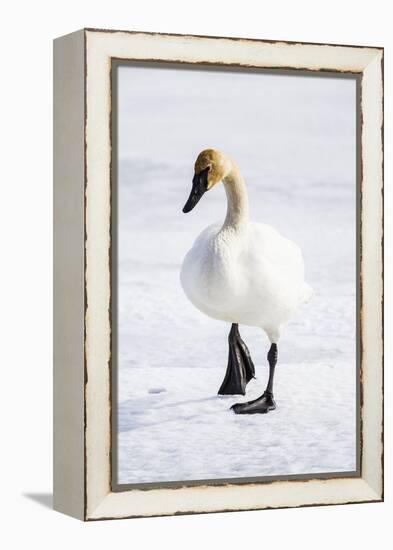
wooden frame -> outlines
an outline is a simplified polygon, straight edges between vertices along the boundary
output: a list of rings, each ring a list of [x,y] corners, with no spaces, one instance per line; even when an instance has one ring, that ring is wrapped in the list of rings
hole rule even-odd
[[[84,520],[148,516],[379,501],[383,499],[383,117],[383,48],[296,43],[227,38],[155,34],[85,29],[55,40],[54,51],[54,206],[55,222],[54,245],[55,306],[54,353],[54,509]],[[111,481],[111,118],[111,69],[113,60],[127,60],[207,64],[274,69],[339,72],[358,75],[360,83],[361,132],[360,139],[360,191],[359,202],[360,224],[360,425],[361,460],[359,476],[307,480],[279,480],[238,484],[199,485],[113,491]]]

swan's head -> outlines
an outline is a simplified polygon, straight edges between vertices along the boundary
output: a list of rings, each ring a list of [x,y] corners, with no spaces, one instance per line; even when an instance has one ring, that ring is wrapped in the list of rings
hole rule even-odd
[[[192,189],[189,197],[183,209],[183,213],[188,213],[194,208],[206,191],[210,190],[215,185],[229,174],[232,168],[231,162],[229,158],[218,150],[210,149],[206,149],[199,154],[195,163],[195,171],[192,183]]]

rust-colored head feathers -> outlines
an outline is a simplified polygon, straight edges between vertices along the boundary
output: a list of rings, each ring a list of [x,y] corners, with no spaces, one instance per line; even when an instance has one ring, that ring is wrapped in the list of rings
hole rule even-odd
[[[206,149],[199,154],[195,163],[195,174],[199,174],[206,169],[208,170],[207,177],[207,189],[209,190],[229,173],[231,169],[231,160],[223,153],[214,149]]]
[[[195,163],[195,171],[193,179],[191,192],[187,201],[183,209],[184,214],[190,212],[196,205],[204,194],[220,181],[230,174],[233,167],[231,160],[225,155],[218,150],[210,149],[206,149],[199,154]]]

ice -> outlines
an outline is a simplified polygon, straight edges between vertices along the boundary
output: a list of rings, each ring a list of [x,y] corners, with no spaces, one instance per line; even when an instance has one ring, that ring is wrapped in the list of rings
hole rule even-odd
[[[134,483],[351,471],[356,468],[356,364],[355,131],[355,80],[326,78],[163,70],[122,67],[119,74],[119,133],[118,362],[118,482]],[[302,307],[289,324],[279,344],[279,362],[276,370],[275,393],[278,409],[266,415],[236,416],[228,410],[233,403],[258,397],[264,389],[268,373],[266,355],[270,344],[259,328],[239,327],[254,359],[257,378],[247,386],[247,396],[216,396],[226,370],[228,325],[205,317],[186,300],[179,282],[179,270],[184,256],[201,229],[225,216],[225,194],[221,185],[205,195],[192,213],[184,215],[181,210],[189,194],[196,153],[208,146],[220,147],[235,158],[247,182],[252,220],[271,224],[303,248],[307,280],[316,291],[310,303]]]

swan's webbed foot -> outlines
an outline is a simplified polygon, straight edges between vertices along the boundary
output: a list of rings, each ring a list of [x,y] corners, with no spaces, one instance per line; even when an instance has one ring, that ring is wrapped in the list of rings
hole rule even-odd
[[[227,370],[223,381],[218,393],[220,395],[230,395],[239,394],[244,395],[247,383],[255,376],[255,368],[248,348],[240,335],[237,324],[232,324],[228,339],[229,345],[229,352]]]
[[[254,400],[248,402],[235,404],[230,408],[237,414],[264,414],[272,410],[276,409],[276,404],[273,398],[273,381],[275,368],[278,357],[278,349],[276,343],[272,343],[269,351],[267,357],[269,364],[269,380],[265,391],[261,396]]]
[[[265,391],[260,397],[254,400],[248,402],[242,403],[238,403],[234,404],[231,408],[236,414],[265,414],[270,411],[276,409],[276,404],[273,398],[273,394],[269,391]]]

